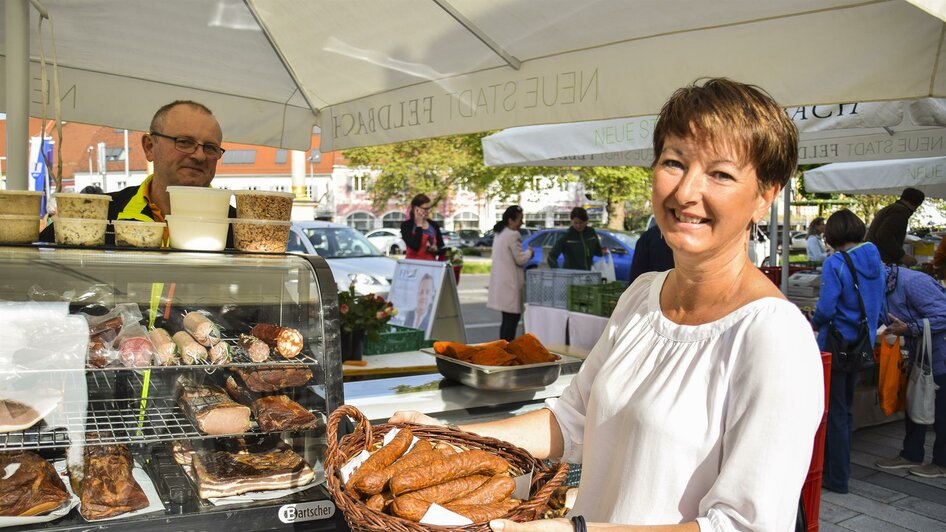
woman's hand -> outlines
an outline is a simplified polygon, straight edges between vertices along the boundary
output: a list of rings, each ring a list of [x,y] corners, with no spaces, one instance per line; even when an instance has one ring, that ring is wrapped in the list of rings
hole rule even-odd
[[[899,336],[905,336],[909,331],[909,326],[904,322],[898,318],[888,313],[888,316],[892,321],[891,325],[887,326],[886,330],[886,334],[891,334]]]
[[[418,411],[409,410],[411,411],[396,411],[388,421],[388,422],[393,424],[402,423],[411,423],[423,425],[427,425],[444,426],[444,424],[433,418]]]
[[[491,529],[495,532],[573,532],[573,526],[569,520],[562,518],[557,519],[546,519],[522,523],[518,523],[513,521],[500,519],[494,520],[489,523]]]

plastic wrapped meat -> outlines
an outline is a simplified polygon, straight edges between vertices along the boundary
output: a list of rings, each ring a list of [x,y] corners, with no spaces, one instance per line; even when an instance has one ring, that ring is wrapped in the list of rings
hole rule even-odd
[[[69,500],[70,496],[63,482],[52,465],[35,453],[26,451],[20,452],[0,452],[0,516],[33,516],[47,513],[61,506]]]
[[[209,383],[199,384],[188,377],[183,377],[178,380],[178,402],[184,412],[194,425],[203,432],[210,435],[241,434],[247,432],[250,426],[250,409],[231,400],[226,391],[214,384]]]

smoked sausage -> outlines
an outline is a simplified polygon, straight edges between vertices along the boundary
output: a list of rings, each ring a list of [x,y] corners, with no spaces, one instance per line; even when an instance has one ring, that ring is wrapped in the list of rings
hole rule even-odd
[[[445,457],[443,461],[426,466],[414,468],[397,474],[390,481],[391,492],[396,496],[446,482],[451,480],[476,474],[496,475],[505,472],[509,467],[508,462],[502,458],[482,450],[472,450]]]
[[[420,520],[432,504],[443,504],[465,495],[487,482],[489,477],[481,475],[471,475],[432,486],[404,495],[396,497],[391,505],[391,511],[398,516],[416,522]]]
[[[463,496],[449,501],[451,505],[477,505],[490,504],[501,501],[509,497],[515,491],[516,485],[514,478],[504,475],[495,475],[479,487]]]
[[[356,490],[355,486],[360,482],[361,478],[372,472],[379,471],[392,464],[407,451],[413,438],[411,430],[407,428],[401,428],[391,441],[366,459],[348,480],[347,486],[349,490]]]
[[[373,471],[361,477],[358,482],[354,485],[355,489],[366,495],[373,495],[381,492],[387,486],[388,482],[393,476],[402,471],[412,468],[426,465],[444,460],[440,452],[434,450],[415,452],[411,451],[396,462],[378,471]]]
[[[221,336],[219,327],[203,314],[199,312],[193,311],[187,313],[183,319],[183,324],[184,328],[197,342],[206,347],[210,347],[221,341]]]
[[[474,504],[470,505],[462,504],[447,504],[445,508],[456,513],[468,518],[475,523],[481,523],[502,517],[518,506],[522,502],[516,499],[506,499],[508,500],[490,504]]]
[[[303,336],[298,330],[267,323],[260,323],[252,328],[250,334],[258,338],[274,349],[277,353],[286,358],[292,358],[297,356],[301,351],[303,347]]]

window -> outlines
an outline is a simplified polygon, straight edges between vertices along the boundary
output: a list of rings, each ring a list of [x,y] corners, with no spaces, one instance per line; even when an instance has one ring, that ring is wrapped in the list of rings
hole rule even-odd
[[[465,229],[477,229],[479,226],[479,218],[477,214],[465,211],[459,213],[454,216],[454,229],[458,231]]]
[[[434,221],[438,223],[437,224],[443,227],[444,218],[442,214],[440,212],[434,211],[436,212],[432,212],[429,216],[429,220],[430,219]]]
[[[560,211],[554,213],[553,220],[553,226],[559,227],[571,225],[570,211]]]
[[[367,191],[369,177],[365,175],[353,175],[351,179],[352,179],[352,191],[359,192],[363,192]]]
[[[119,190],[120,190],[126,187],[127,185],[128,184],[124,181],[117,181],[117,186]]]
[[[387,228],[399,228],[401,223],[407,218],[406,213],[399,211],[393,211],[387,213],[383,215],[382,220],[382,227]]]
[[[255,163],[256,154],[256,150],[250,149],[230,149],[225,152],[222,159],[222,164],[251,164]]]
[[[120,161],[125,161],[125,152],[124,148],[110,148],[106,147],[105,152],[105,159],[107,162]]]
[[[362,232],[366,232],[374,228],[374,216],[367,212],[356,212],[351,214],[345,219],[348,226]]]
[[[302,241],[300,235],[292,231],[290,231],[289,237],[287,245],[287,251],[292,252],[299,252],[306,253],[306,248]]]
[[[287,164],[287,150],[283,149],[277,149],[275,156],[275,164]]]

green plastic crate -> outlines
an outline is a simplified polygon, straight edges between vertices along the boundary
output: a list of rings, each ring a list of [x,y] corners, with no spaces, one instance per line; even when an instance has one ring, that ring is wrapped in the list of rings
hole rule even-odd
[[[365,355],[374,355],[398,352],[413,351],[425,347],[431,347],[432,341],[425,340],[424,336],[424,331],[416,329],[390,324],[387,330],[380,333],[377,340],[365,339],[364,352]]]
[[[621,295],[628,286],[622,282],[612,282],[603,284],[583,285],[572,285],[568,287],[568,295],[567,308],[572,311],[608,317],[611,315]]]

